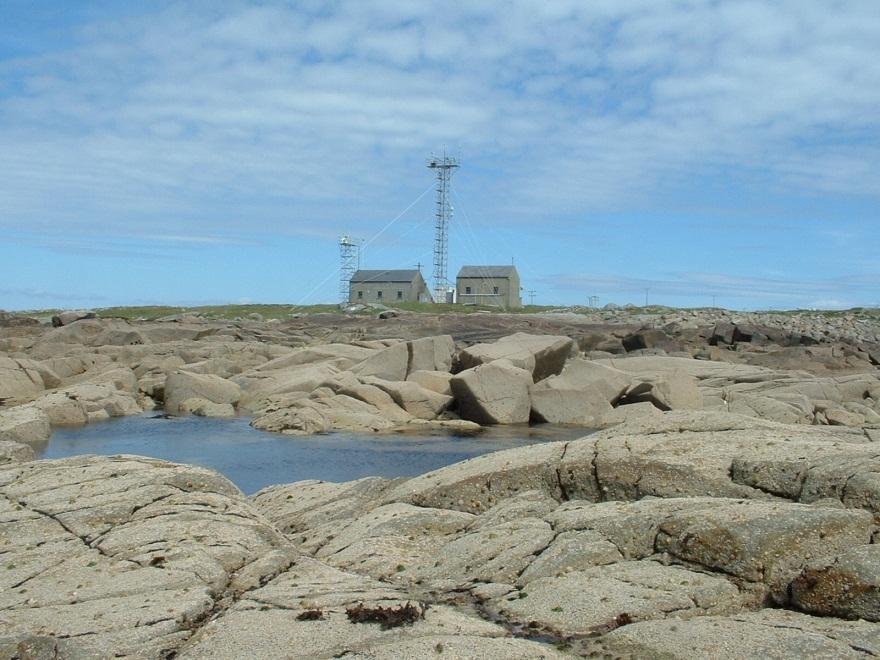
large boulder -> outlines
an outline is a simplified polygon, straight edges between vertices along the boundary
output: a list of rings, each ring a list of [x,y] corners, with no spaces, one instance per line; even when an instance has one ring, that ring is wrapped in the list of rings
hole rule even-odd
[[[398,342],[376,353],[351,369],[360,379],[372,376],[386,380],[401,381],[406,379],[410,357],[410,345],[406,342]]]
[[[89,420],[88,411],[83,402],[65,392],[53,392],[45,395],[35,400],[32,405],[41,410],[46,414],[52,426],[78,426],[86,424]]]
[[[449,407],[454,398],[422,387],[415,382],[407,381],[403,382],[382,380],[378,378],[368,379],[368,383],[372,384],[386,392],[398,406],[414,417],[427,420],[432,420]]]
[[[350,372],[344,371],[322,384],[337,394],[348,396],[373,406],[391,421],[404,422],[411,420],[411,415],[402,409],[398,401],[393,398],[389,390],[381,385],[392,382],[372,377],[367,378],[373,382],[363,382]]]
[[[254,428],[293,435],[311,435],[340,430],[363,432],[379,432],[392,430],[399,422],[393,421],[374,406],[351,396],[331,393],[328,395],[319,391],[310,396],[306,395],[293,398],[278,405],[270,404],[264,413],[255,417],[251,424]],[[406,415],[405,410],[400,413]]]
[[[0,441],[24,444],[38,448],[44,447],[51,433],[49,418],[43,411],[30,405],[17,407],[6,410],[0,410]]]
[[[682,370],[677,370],[642,382],[630,388],[625,397],[630,401],[649,401],[662,410],[697,410],[703,408],[703,397],[694,378]]]
[[[530,395],[532,384],[532,377],[530,372],[515,366],[505,359],[491,362],[458,373],[451,379],[450,384],[462,418],[482,424],[508,424],[525,423],[529,421],[531,408]]]
[[[275,371],[315,364],[330,364],[339,369],[347,369],[361,363],[377,352],[375,348],[354,345],[350,344],[331,343],[315,346],[302,347],[268,361],[256,368],[257,371]]]
[[[558,383],[553,385],[545,385],[545,380],[532,388],[531,399],[531,416],[534,421],[558,424],[576,425],[595,428],[601,427],[613,409],[607,400],[607,397],[596,388],[588,385],[578,389],[561,388]]]
[[[38,345],[42,346],[55,344],[64,345],[95,346],[94,340],[108,328],[111,324],[95,319],[83,319],[68,325],[59,326],[45,333],[39,338]]]
[[[137,415],[141,413],[142,409],[132,394],[118,390],[111,384],[103,383],[81,383],[64,389],[62,393],[69,398],[79,401],[85,408],[90,422],[103,420],[114,417]]]
[[[13,405],[31,401],[44,391],[44,383],[37,369],[30,367],[27,360],[21,360],[0,356],[0,404]]]
[[[546,335],[533,335],[525,333],[518,333],[502,338],[495,342],[474,345],[462,350],[457,358],[462,371],[499,360],[506,360],[515,366],[530,372],[535,382],[561,372],[574,346],[574,342],[570,337]]]
[[[51,318],[52,327],[59,327],[69,325],[77,321],[85,319],[95,319],[96,317],[95,312],[79,311],[70,310],[61,312]]]
[[[407,381],[414,382],[424,388],[451,397],[452,393],[450,382],[452,375],[447,371],[417,370],[411,372],[407,377]]]
[[[242,397],[241,387],[233,382],[213,375],[195,374],[179,370],[171,373],[167,376],[164,390],[165,402],[165,413],[171,415],[186,414],[183,404],[189,399],[201,399],[212,403],[236,405]]]
[[[560,389],[580,389],[595,388],[602,393],[606,400],[614,406],[632,385],[632,377],[624,371],[591,361],[580,358],[572,358],[566,362],[565,366],[559,375],[547,378],[544,382]]]
[[[233,377],[230,381],[241,387],[242,392],[240,405],[252,410],[259,408],[266,400],[274,396],[295,393],[309,393],[341,372],[333,364],[320,362],[279,369],[264,369],[268,364]]]
[[[641,351],[647,349],[660,349],[664,351],[679,351],[683,348],[681,344],[675,341],[662,331],[651,328],[644,328],[636,332],[623,337],[622,343],[627,352]]]
[[[415,371],[436,371],[447,372],[451,369],[455,347],[453,338],[449,335],[435,336],[409,341],[410,359],[408,366],[408,375]]]
[[[53,357],[42,361],[43,365],[54,373],[64,382],[76,376],[91,371],[96,371],[111,364],[113,359],[109,356],[97,353],[80,353],[73,355]],[[181,359],[180,366],[184,363]]]
[[[138,393],[138,381],[136,376],[132,370],[126,367],[117,367],[88,377],[88,382],[99,384],[105,383],[113,386],[118,390],[132,394]]]

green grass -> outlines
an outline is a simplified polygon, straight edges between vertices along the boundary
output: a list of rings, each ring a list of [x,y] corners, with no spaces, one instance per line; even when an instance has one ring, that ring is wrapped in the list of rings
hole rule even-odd
[[[204,318],[232,320],[238,318],[247,318],[248,314],[257,313],[265,320],[290,318],[292,314],[339,313],[339,308],[335,304],[320,305],[298,306],[286,304],[231,304],[229,305],[218,305],[187,307],[157,306],[129,307],[124,306],[104,308],[95,310],[97,315],[102,318],[121,318],[131,320],[154,320],[173,315],[196,314]]]

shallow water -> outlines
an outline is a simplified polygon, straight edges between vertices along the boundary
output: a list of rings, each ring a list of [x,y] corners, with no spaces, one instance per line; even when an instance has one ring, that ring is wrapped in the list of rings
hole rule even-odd
[[[83,454],[113,455],[118,454],[135,454],[212,468],[222,473],[246,493],[250,494],[268,485],[310,479],[342,482],[369,476],[397,477],[418,475],[484,453],[541,442],[572,439],[588,434],[589,430],[548,426],[495,428],[473,437],[442,435],[386,435],[341,433],[301,437],[262,432],[249,426],[249,418],[219,419],[196,417],[161,418],[150,412],[144,416],[118,418],[80,428],[56,429],[40,458],[59,458]]]

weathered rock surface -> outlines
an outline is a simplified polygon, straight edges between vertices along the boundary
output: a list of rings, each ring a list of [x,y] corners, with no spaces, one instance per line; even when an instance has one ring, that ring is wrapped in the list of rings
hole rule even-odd
[[[629,388],[632,382],[632,376],[622,371],[599,363],[578,358],[571,358],[566,364],[559,376],[551,376],[543,382],[553,386],[559,385],[559,389],[582,389],[595,388],[599,390],[610,404],[616,404]]]
[[[872,657],[880,650],[880,632],[874,624],[809,617],[786,611],[765,609],[758,612],[727,616],[698,617],[683,621],[675,619],[655,620],[623,626],[591,643],[589,647],[594,654],[628,658],[667,658],[671,660],[685,660],[695,658],[730,660],[744,658],[763,658],[783,660],[807,657],[833,659]]]
[[[13,441],[0,440],[0,465],[29,461],[35,459],[35,453],[33,448],[28,445]]]
[[[427,420],[432,420],[449,407],[454,397],[441,394],[422,387],[416,383],[411,381],[400,382],[383,380],[378,378],[369,382],[387,393],[398,406],[414,417]]]
[[[34,406],[21,406],[4,411],[0,409],[0,441],[23,444],[38,448],[42,448],[47,442],[51,432],[49,419],[45,412]]]
[[[0,443],[0,654],[54,657],[277,657],[280,649],[292,657],[572,657],[867,657],[880,654],[876,515],[880,509],[880,379],[880,333],[857,318],[785,317],[704,312],[644,313],[620,310],[585,314],[353,317],[224,323],[189,317],[158,324],[84,319],[62,327],[0,324],[0,383],[1,416],[16,437]],[[547,443],[491,454],[409,479],[364,479],[344,485],[313,481],[269,487],[249,499],[212,471],[133,457],[33,461],[34,449],[13,440],[48,434],[48,425],[79,424],[165,403],[200,414],[232,414],[234,403],[195,393],[181,400],[175,371],[202,383],[233,383],[260,428],[292,433],[475,427],[457,416],[495,424],[541,419],[609,428],[573,441]]]
[[[557,424],[565,424],[596,428],[602,427],[613,410],[605,395],[592,385],[586,385],[579,389],[564,388],[564,382],[549,383],[545,380],[533,387],[531,391],[531,418],[536,421]]]
[[[463,418],[482,424],[506,424],[527,423],[530,418],[532,377],[528,371],[515,366],[505,360],[499,360],[468,369],[457,374],[451,379],[450,384],[454,397],[458,403],[459,411]]]
[[[237,585],[249,572],[269,577],[296,557],[283,537],[254,512],[233,485],[211,471],[132,457],[104,458],[85,457],[57,461],[24,463],[0,468],[0,537],[4,568],[0,582],[4,634],[47,635],[76,641],[77,655],[158,657],[178,647],[217,604],[240,589]]]
[[[499,360],[506,360],[515,366],[530,372],[535,382],[561,372],[573,348],[573,340],[568,337],[532,335],[524,333],[515,333],[490,344],[478,344],[467,348],[460,353],[459,358],[460,368],[464,370]]]
[[[533,580],[522,590],[492,603],[504,618],[563,636],[584,635],[612,630],[622,624],[669,617],[686,618],[708,614],[736,613],[754,600],[749,594],[741,594],[737,586],[724,577],[707,575],[676,566],[665,566],[652,561],[633,561],[569,572],[559,577],[549,577]]]
[[[626,397],[633,401],[648,400],[661,410],[698,410],[703,408],[703,398],[693,377],[681,370],[676,370],[650,380],[646,381],[634,386],[627,391]]]
[[[799,608],[807,612],[850,619],[863,619],[871,621],[880,621],[880,545],[853,545],[828,561],[808,566],[791,584],[791,601]]]
[[[33,400],[44,390],[44,383],[36,368],[29,366],[27,361],[17,360],[0,355],[0,404],[14,405]]]
[[[185,414],[193,411],[187,410],[186,402],[191,399],[197,399],[207,403],[236,405],[242,396],[240,387],[235,383],[214,375],[195,374],[184,371],[174,371],[167,376],[164,389],[165,412],[170,415]]]
[[[89,420],[88,410],[83,402],[66,392],[54,392],[45,395],[35,400],[33,406],[43,411],[47,416],[51,426],[77,426],[86,424]]]

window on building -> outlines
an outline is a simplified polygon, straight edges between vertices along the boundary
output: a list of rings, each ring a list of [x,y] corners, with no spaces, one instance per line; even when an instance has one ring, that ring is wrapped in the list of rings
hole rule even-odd
[[[358,292],[357,290],[357,298],[359,299],[363,299],[363,291],[359,290]]]
[[[403,298],[403,291],[399,290],[397,292],[397,300],[402,300]]]
[[[378,299],[382,299],[383,295],[383,293],[380,289],[378,292],[377,290],[377,297]]]
[[[494,286],[493,289],[493,294],[496,294],[496,296],[499,292],[499,288],[498,286]]]
[[[467,286],[466,288],[465,286],[465,293],[467,294],[471,294],[471,287]]]

